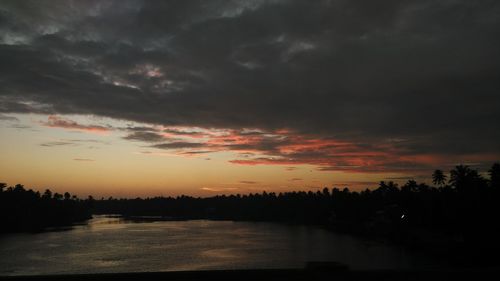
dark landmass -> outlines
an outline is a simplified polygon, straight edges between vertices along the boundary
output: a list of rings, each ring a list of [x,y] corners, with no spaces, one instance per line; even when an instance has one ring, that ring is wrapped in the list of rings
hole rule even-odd
[[[0,193],[2,210],[0,218],[5,230],[10,231],[37,229],[44,226],[69,224],[86,219],[91,214],[119,214],[129,219],[146,221],[157,220],[209,219],[213,220],[258,221],[319,225],[334,230],[402,244],[415,249],[422,250],[451,259],[456,265],[479,266],[494,266],[500,264],[499,220],[500,210],[500,164],[496,162],[488,172],[487,178],[468,166],[456,166],[448,176],[438,169],[433,174],[434,187],[410,180],[401,187],[392,182],[380,182],[378,189],[352,192],[347,189],[328,188],[315,192],[305,192],[267,193],[196,198],[187,196],[126,199],[109,199],[94,200],[91,196],[84,200],[65,195],[53,195],[48,191],[41,195],[18,185]]]
[[[41,231],[48,227],[64,226],[68,226],[78,222],[82,222],[91,218],[91,211],[87,201],[73,197],[67,192],[63,195],[57,193],[53,194],[50,190],[46,190],[44,194],[31,190],[26,190],[23,185],[18,184],[13,187],[9,187],[5,190],[6,184],[0,182],[0,233],[11,232],[32,232]]]

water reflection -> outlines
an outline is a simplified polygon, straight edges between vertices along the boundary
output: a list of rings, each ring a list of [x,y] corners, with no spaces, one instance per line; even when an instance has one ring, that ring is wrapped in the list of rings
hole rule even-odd
[[[218,221],[163,221],[134,223],[115,216],[98,216],[85,225],[78,225],[69,230],[61,232],[48,232],[33,234],[13,234],[0,237],[0,275],[33,274],[81,273],[187,270],[259,268],[290,268],[303,267],[306,261],[337,261],[348,265],[354,269],[384,269],[428,268],[432,266],[441,266],[438,262],[384,244],[370,243],[350,236],[335,234],[319,228],[265,223]]]

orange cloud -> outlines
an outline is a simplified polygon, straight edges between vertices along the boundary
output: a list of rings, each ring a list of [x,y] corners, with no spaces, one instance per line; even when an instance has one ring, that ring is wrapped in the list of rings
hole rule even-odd
[[[259,129],[245,129],[237,130],[233,129],[217,130],[183,127],[170,127],[163,130],[164,134],[169,134],[187,141],[167,142],[153,145],[152,147],[173,151],[176,155],[188,157],[202,156],[211,153],[225,151],[237,152],[235,159],[229,160],[230,163],[240,165],[283,165],[288,170],[294,170],[289,166],[306,165],[314,165],[318,171],[339,171],[355,173],[409,172],[413,174],[426,173],[434,168],[443,166],[453,160],[447,155],[412,153],[389,141],[365,143],[343,140],[311,134],[302,134],[286,129],[271,131],[267,131]],[[474,161],[480,158],[471,156],[465,158]],[[458,161],[463,155],[454,157]]]

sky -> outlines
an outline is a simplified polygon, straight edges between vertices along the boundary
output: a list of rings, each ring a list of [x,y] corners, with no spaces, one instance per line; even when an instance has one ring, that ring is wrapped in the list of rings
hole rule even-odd
[[[500,158],[500,19],[500,1],[418,0],[341,0],[319,1],[256,0],[196,1],[4,1],[0,3],[0,182],[19,183],[40,190],[47,188],[81,195],[126,197],[187,194],[197,196],[268,191],[317,190],[324,187],[349,187],[355,191],[375,186],[382,180],[404,183],[407,179],[428,182],[433,169],[448,171],[460,163],[483,171]]]

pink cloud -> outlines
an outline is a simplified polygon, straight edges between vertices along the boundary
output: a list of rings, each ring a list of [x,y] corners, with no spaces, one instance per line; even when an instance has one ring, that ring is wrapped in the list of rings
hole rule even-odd
[[[363,143],[338,139],[311,134],[302,134],[286,129],[270,131],[266,131],[259,129],[235,129],[217,130],[183,127],[172,127],[162,132],[187,140],[181,145],[175,145],[171,143],[157,144],[153,146],[160,149],[172,150],[174,154],[186,157],[194,157],[222,151],[236,152],[235,159],[229,160],[231,164],[252,166],[259,165],[284,165],[286,170],[291,171],[298,165],[309,165],[316,166],[316,171],[338,171],[354,173],[376,173],[389,172],[421,174],[456,160],[458,162],[463,159],[463,155],[454,156],[434,154],[411,153],[391,142],[379,142]],[[478,159],[488,159],[492,157],[471,155],[465,158],[474,161]]]
[[[107,133],[110,129],[106,127],[97,125],[84,125],[80,124],[75,121],[69,119],[65,119],[61,117],[54,115],[49,115],[47,122],[41,122],[42,125],[53,128],[61,128],[71,130],[87,132],[100,134]]]

